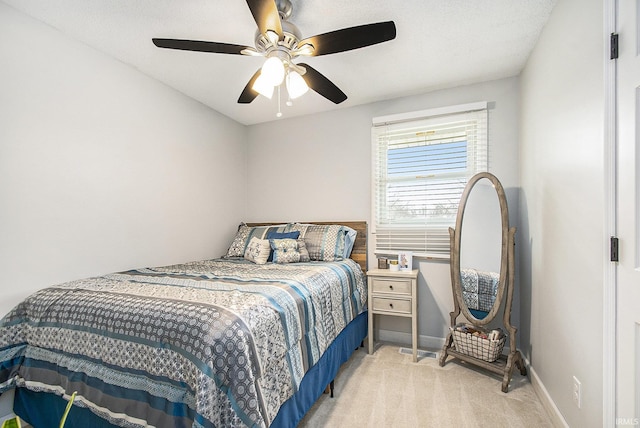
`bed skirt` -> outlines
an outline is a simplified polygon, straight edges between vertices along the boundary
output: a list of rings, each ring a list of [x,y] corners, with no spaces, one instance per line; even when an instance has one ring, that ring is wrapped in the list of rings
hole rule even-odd
[[[360,345],[368,333],[367,323],[368,319],[366,311],[359,315],[343,330],[311,369],[305,375],[301,382],[299,390],[288,400],[281,407],[270,427],[295,427],[322,394],[328,385],[336,376],[341,365],[349,359],[352,354]],[[24,388],[17,388],[15,392],[14,405],[14,413],[37,428],[42,427],[57,426],[63,414],[68,402],[55,394],[31,391]],[[102,428],[113,427],[110,423],[100,418],[86,408],[74,406],[67,417],[65,428],[82,427]]]
[[[365,311],[356,317],[338,336],[318,361],[305,375],[301,382],[300,389],[289,399],[281,407],[271,426],[276,427],[295,427],[323,393],[328,385],[336,376],[341,365],[348,360],[353,353],[362,343],[368,333],[368,313]]]

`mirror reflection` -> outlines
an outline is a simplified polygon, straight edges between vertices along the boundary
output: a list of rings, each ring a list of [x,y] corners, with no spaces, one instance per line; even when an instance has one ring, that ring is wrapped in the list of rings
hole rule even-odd
[[[476,183],[467,198],[461,230],[460,253],[460,275],[463,300],[472,315],[477,319],[484,319],[494,306],[498,292],[502,254],[502,231],[500,202],[495,188],[489,179],[483,178]]]

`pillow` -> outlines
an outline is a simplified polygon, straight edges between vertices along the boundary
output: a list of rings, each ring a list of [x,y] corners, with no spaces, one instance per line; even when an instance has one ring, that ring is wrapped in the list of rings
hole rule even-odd
[[[349,258],[356,240],[357,232],[357,231],[347,226],[343,226],[346,232],[345,239],[345,248],[343,256],[345,258]]]
[[[273,239],[286,239],[284,238],[298,239],[300,235],[300,231],[287,232],[269,231],[267,234],[266,239],[270,240]]]
[[[270,240],[275,239],[286,239],[284,238],[298,239],[300,234],[300,232],[299,231],[287,232],[269,231],[267,234],[266,239]],[[269,254],[268,262],[274,261],[273,260],[273,253]]]
[[[285,263],[296,263],[300,261],[300,253],[298,249],[298,244],[297,240],[289,238],[283,239],[273,239],[269,241],[273,252],[273,262],[282,264]]]
[[[256,237],[260,239],[265,239],[266,235],[271,231],[283,231],[286,226],[285,224],[278,225],[249,227],[245,223],[241,223],[238,228],[238,230],[232,243],[228,250],[227,254],[224,256],[225,258],[234,257],[243,257],[247,247],[252,237]]]
[[[300,262],[309,262],[310,260],[310,256],[308,251],[306,247],[305,241],[301,238],[297,239],[298,246],[298,250],[300,254]]]
[[[244,258],[257,264],[264,264],[266,263],[271,252],[270,242],[267,240],[260,239],[256,237],[252,237],[246,249],[244,254]]]
[[[285,231],[300,231],[300,236],[305,242],[311,260],[324,261],[337,261],[343,259],[345,252],[346,230],[344,226],[338,225],[323,225],[294,223],[286,226]]]

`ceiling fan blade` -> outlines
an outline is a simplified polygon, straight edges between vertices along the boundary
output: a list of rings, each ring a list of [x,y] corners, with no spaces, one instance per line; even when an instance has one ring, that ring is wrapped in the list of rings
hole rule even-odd
[[[364,47],[380,43],[394,39],[396,36],[396,28],[393,21],[388,21],[346,28],[310,37],[303,40],[297,45],[300,47],[309,43],[315,48],[312,56],[316,56],[336,53]]]
[[[245,49],[253,49],[246,46],[216,42],[202,41],[186,40],[159,38],[153,38],[152,41],[158,47],[163,48],[214,53],[231,54],[242,54],[241,52]]]
[[[303,66],[306,70],[302,77],[309,87],[319,94],[336,104],[339,104],[347,99],[347,95],[342,92],[339,88],[323,75],[308,65],[303,63],[297,65]]]
[[[274,31],[282,39],[283,33],[280,17],[275,0],[247,0],[247,3],[261,34],[265,34],[269,30]]]
[[[258,92],[252,89],[254,83],[262,71],[259,68],[249,81],[245,87],[238,100],[238,103],[247,104],[252,102],[259,94]]]

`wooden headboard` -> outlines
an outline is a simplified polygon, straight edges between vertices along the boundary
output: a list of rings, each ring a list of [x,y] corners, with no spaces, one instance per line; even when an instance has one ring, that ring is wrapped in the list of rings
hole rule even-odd
[[[367,270],[367,260],[368,256],[367,239],[367,225],[366,221],[347,221],[315,222],[311,221],[309,222],[298,222],[303,223],[326,225],[337,224],[347,226],[357,231],[356,241],[353,248],[350,258],[357,262],[365,273]],[[286,222],[264,222],[260,223],[247,223],[247,225],[251,227],[256,226],[262,226],[288,223]]]

